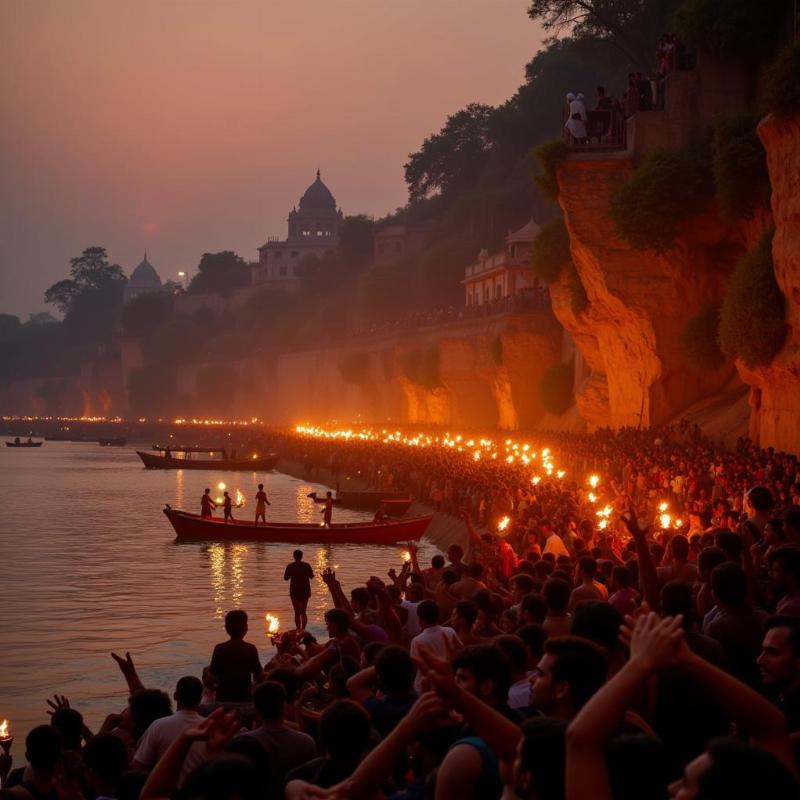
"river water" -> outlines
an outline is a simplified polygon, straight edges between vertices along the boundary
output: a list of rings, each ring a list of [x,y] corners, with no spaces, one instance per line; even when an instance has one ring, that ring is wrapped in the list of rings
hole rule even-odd
[[[291,543],[176,543],[171,526],[161,512],[165,504],[195,512],[204,488],[224,481],[230,490],[241,489],[247,503],[237,514],[251,516],[257,482],[263,482],[271,504],[267,519],[304,522],[318,519],[319,509],[305,495],[325,487],[275,472],[266,474],[201,471],[144,471],[133,447],[107,449],[91,443],[46,442],[42,448],[29,450],[0,447],[0,490],[5,500],[0,523],[0,719],[8,718],[22,754],[24,736],[32,726],[47,722],[45,699],[55,692],[66,695],[95,729],[109,712],[122,710],[126,701],[125,683],[109,653],[130,651],[146,686],[172,691],[176,680],[184,674],[200,675],[216,643],[226,639],[222,621],[226,611],[239,606],[250,613],[250,639],[258,646],[263,662],[273,652],[265,633],[264,613],[278,615],[282,629],[294,626],[283,572],[294,548]],[[309,630],[324,633],[323,614],[330,605],[327,589],[318,577],[324,567],[334,567],[346,590],[374,575],[385,576],[389,567],[400,568],[404,546],[304,545],[304,553],[317,575],[309,608]],[[336,508],[334,521],[354,521],[372,516],[362,512]],[[422,557],[434,553],[422,540]]]

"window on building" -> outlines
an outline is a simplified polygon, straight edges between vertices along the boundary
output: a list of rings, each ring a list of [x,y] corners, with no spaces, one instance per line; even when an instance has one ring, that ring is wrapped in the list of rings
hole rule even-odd
[[[286,277],[287,273],[287,267],[285,266],[281,266],[279,270],[279,275],[282,277]]]
[[[311,235],[311,231],[309,230],[303,230],[300,234],[304,237],[310,237]]]
[[[321,237],[324,236],[324,231],[320,230],[317,230],[316,233],[317,237]]]

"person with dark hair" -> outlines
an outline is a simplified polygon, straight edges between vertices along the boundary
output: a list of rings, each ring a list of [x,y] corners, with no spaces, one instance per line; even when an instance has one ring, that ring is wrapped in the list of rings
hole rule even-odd
[[[116,798],[119,784],[128,766],[128,753],[124,743],[116,736],[112,734],[101,734],[92,738],[86,745],[83,751],[83,758],[86,769],[87,780],[97,800],[108,798]]]
[[[315,577],[310,565],[303,561],[303,552],[298,549],[293,552],[293,561],[285,568],[283,581],[289,581],[289,593],[294,612],[296,630],[305,630],[308,622],[307,613],[307,607],[311,594],[311,580]]]
[[[449,563],[446,568],[456,572],[459,580],[463,576],[464,568],[463,560],[464,556],[464,550],[459,544],[452,544],[448,547],[447,554],[447,559]]]
[[[85,725],[81,713],[67,706],[61,706],[52,712],[50,723],[61,735],[64,749],[77,752],[81,751],[81,744],[85,737],[87,742],[91,737],[91,733]]]
[[[481,643],[479,639],[473,632],[478,615],[478,608],[474,601],[470,600],[461,600],[456,603],[452,611],[449,621],[449,625],[454,631],[464,646]]]
[[[201,517],[204,518],[211,519],[213,515],[212,511],[217,508],[217,505],[212,498],[210,492],[210,488],[206,488],[201,498]]]
[[[567,722],[560,720],[540,717],[527,720],[522,727],[522,738],[517,749],[517,756],[514,763],[512,783],[515,795],[522,800],[563,800],[565,789],[566,755],[566,738]]]
[[[266,507],[271,505],[264,490],[264,486],[263,483],[259,483],[257,493],[255,497],[256,502],[255,517],[255,523],[256,527],[260,518],[266,527]]]
[[[775,502],[772,494],[768,488],[764,486],[754,486],[746,493],[746,500],[745,509],[748,513],[748,521],[755,526],[758,532],[763,533],[765,527],[770,518],[773,507]]]
[[[575,571],[575,587],[571,593],[568,608],[570,612],[581,602],[589,600],[607,601],[608,597],[608,591],[602,584],[595,580],[598,569],[597,561],[592,557],[586,556],[578,559]]]
[[[237,738],[252,739],[260,744],[270,764],[271,783],[277,792],[281,792],[286,774],[291,770],[315,758],[317,754],[314,739],[306,734],[291,728],[285,724],[286,694],[284,687],[279,683],[268,680],[256,686],[253,692],[253,701],[259,726],[251,731],[239,734]]]
[[[768,694],[785,715],[790,733],[800,731],[800,618],[786,616],[772,616],[765,622],[765,634],[760,655],[757,660],[764,686]]]
[[[350,618],[345,610],[338,608],[332,608],[325,613],[324,617],[329,637],[328,647],[338,653],[340,657],[348,657],[360,660],[361,649],[357,640],[350,631]]]
[[[476,562],[472,562],[466,566],[461,579],[451,587],[452,594],[460,599],[472,599],[476,592],[482,589],[487,589],[486,585],[483,581],[484,566],[480,563]]]
[[[319,723],[319,739],[324,755],[311,760],[290,770],[286,776],[286,781],[302,780],[312,785],[324,788],[329,788],[350,777],[362,759],[369,746],[371,731],[371,723],[368,714],[356,703],[350,700],[336,700],[322,712]]]
[[[398,646],[388,645],[383,648],[376,658],[374,666],[363,669],[348,680],[347,685],[351,698],[362,704],[370,716],[374,727],[382,736],[386,736],[409,711],[417,696],[414,690],[415,669],[412,659],[407,650]],[[373,692],[373,686],[379,690],[380,694]]]
[[[140,740],[131,765],[134,770],[150,771],[156,763],[185,728],[200,722],[203,718],[198,712],[202,697],[203,687],[202,682],[194,676],[185,676],[178,681],[173,697],[176,703],[176,711],[151,723]],[[185,761],[181,774],[181,782],[205,757],[205,749],[198,745],[191,749]]]
[[[25,741],[25,757],[28,762],[28,768],[19,768],[10,773],[2,788],[8,791],[8,795],[23,800],[59,800],[59,792],[58,771],[63,749],[61,737],[56,729],[48,725],[34,727],[27,735]]]
[[[413,660],[419,659],[422,650],[441,658],[445,658],[457,650],[461,649],[463,645],[457,634],[452,628],[444,627],[439,624],[439,608],[433,600],[424,600],[418,606],[417,613],[421,629],[420,633],[412,639],[410,646],[410,655]],[[414,687],[418,695],[422,690],[422,675],[417,674]]]
[[[582,638],[594,642],[602,647],[606,655],[609,675],[615,674],[624,664],[626,659],[624,649],[619,639],[620,629],[623,622],[623,617],[615,608],[606,602],[598,601],[584,601],[577,606],[572,615],[570,627],[570,635]]]
[[[548,578],[543,587],[543,595],[547,604],[547,616],[542,624],[549,637],[555,637],[569,634],[569,619],[568,608],[571,592],[570,583],[560,578]]]
[[[530,705],[550,717],[570,721],[598,689],[605,683],[607,671],[606,659],[601,648],[593,642],[574,636],[563,636],[549,639],[545,643],[545,653],[531,679]]]
[[[255,645],[244,641],[248,628],[248,616],[244,610],[238,609],[227,612],[225,618],[225,629],[231,640],[216,645],[213,652],[210,667],[211,672],[216,676],[218,682],[216,696],[217,702],[250,702],[252,682],[259,680],[262,669],[260,659]]]
[[[530,624],[535,624],[542,625],[547,615],[547,602],[542,594],[531,592],[523,596],[519,606],[518,621],[520,626]]]
[[[268,787],[264,786],[262,777],[251,758],[234,753],[226,754],[205,762],[190,775],[183,787],[180,796],[183,800],[263,800],[271,795],[266,791]]]
[[[512,682],[512,670],[507,658],[501,649],[489,644],[469,646],[459,651],[452,660],[452,665],[456,686],[474,695],[507,718],[515,722],[520,722],[520,716],[508,706],[508,695]]]
[[[790,546],[784,546],[772,551],[768,558],[770,583],[777,594],[780,598],[776,607],[776,613],[782,616],[800,617],[800,549]]]
[[[518,628],[515,635],[519,637],[522,641],[526,651],[526,669],[529,680],[532,673],[535,669],[544,653],[544,644],[547,638],[547,635],[542,625],[534,623],[529,623]]]
[[[610,595],[608,603],[618,611],[622,616],[633,613],[636,603],[637,592],[633,586],[633,581],[630,569],[626,566],[618,565],[613,567],[611,574],[610,587]]]
[[[705,627],[704,633],[719,642],[723,648],[731,673],[749,686],[757,687],[760,683],[756,660],[760,652],[765,622],[768,615],[762,610],[753,608],[747,600],[747,578],[741,567],[731,562],[727,562],[716,567],[711,576],[712,592],[720,613]]]
[[[130,733],[135,747],[152,723],[159,719],[170,716],[172,712],[170,697],[163,691],[156,689],[140,689],[132,694],[129,699],[128,709],[130,716]]]
[[[508,691],[508,704],[511,709],[519,709],[528,707],[530,695],[530,683],[527,668],[528,662],[525,644],[521,638],[515,635],[501,635],[494,640],[494,646],[498,648],[507,659],[511,672],[511,684]]]

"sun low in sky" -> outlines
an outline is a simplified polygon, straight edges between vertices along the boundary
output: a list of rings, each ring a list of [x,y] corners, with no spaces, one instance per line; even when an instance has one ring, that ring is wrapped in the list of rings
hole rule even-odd
[[[0,0],[0,106],[4,122],[0,128],[0,233],[4,312],[24,314],[43,308],[43,289],[66,274],[69,259],[91,245],[106,246],[110,258],[130,271],[145,249],[165,280],[196,266],[202,252],[233,249],[250,261],[269,235],[285,236],[285,216],[314,178],[317,167],[345,213],[385,214],[406,202],[403,165],[425,136],[441,128],[447,115],[474,101],[496,104],[510,97],[523,80],[524,66],[541,44],[541,30],[526,17],[526,0],[193,0],[24,0]]]

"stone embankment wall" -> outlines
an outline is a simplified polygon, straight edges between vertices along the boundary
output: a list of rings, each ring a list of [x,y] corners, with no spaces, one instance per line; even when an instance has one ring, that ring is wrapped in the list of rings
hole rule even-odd
[[[406,331],[353,340],[348,345],[281,355],[277,361],[275,382],[276,390],[271,412],[282,422],[333,420],[369,423],[395,422],[512,429],[534,427],[544,414],[537,390],[544,370],[561,360],[562,330],[550,313],[536,312],[465,321],[429,329]],[[404,358],[412,350],[429,354],[435,349],[439,384],[424,386],[410,379],[403,368]],[[340,366],[344,358],[355,352],[368,353],[369,368],[365,379],[356,384],[345,381]]]

